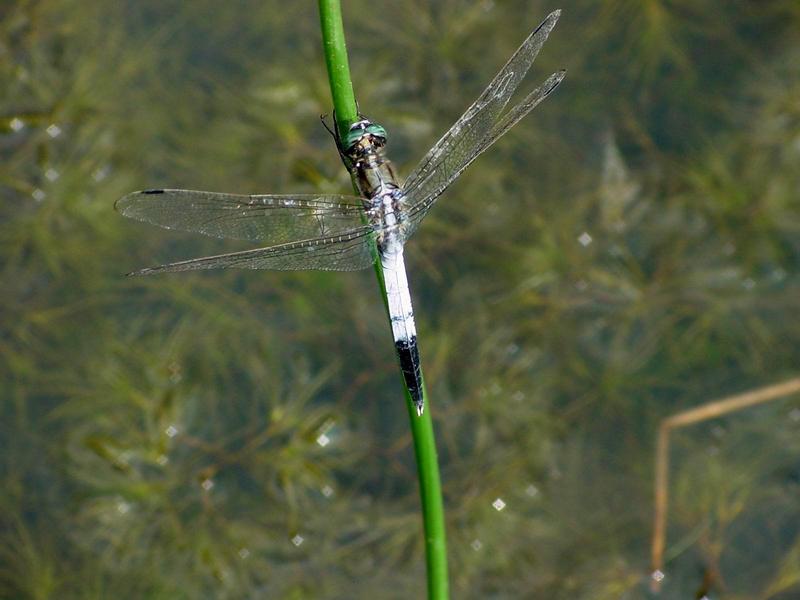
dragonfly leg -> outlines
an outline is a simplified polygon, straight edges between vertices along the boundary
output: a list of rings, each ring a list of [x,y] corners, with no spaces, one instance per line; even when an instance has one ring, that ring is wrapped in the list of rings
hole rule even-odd
[[[342,161],[345,166],[349,165],[347,157],[344,153],[342,147],[341,139],[338,132],[338,124],[336,120],[335,108],[333,114],[333,127],[329,126],[326,120],[327,114],[320,115],[321,122],[325,128],[331,135],[334,139],[336,147]]]

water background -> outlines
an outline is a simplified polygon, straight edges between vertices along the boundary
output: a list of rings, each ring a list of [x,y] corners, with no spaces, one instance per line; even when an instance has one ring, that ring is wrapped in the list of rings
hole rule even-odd
[[[0,10],[0,597],[9,599],[204,598],[419,598],[424,596],[424,562],[415,470],[394,347],[373,273],[210,272],[127,279],[123,273],[156,263],[253,247],[162,230],[127,220],[112,211],[115,199],[138,188],[175,187],[246,193],[349,192],[349,180],[318,116],[331,110],[315,2],[6,0]],[[655,440],[662,419],[704,403],[800,377],[800,9],[794,0],[753,2],[580,0],[563,4],[564,14],[522,88],[524,93],[558,68],[569,69],[562,87],[466,172],[430,214],[406,250],[428,392],[439,438],[454,598],[638,599],[650,597]],[[787,600],[800,597],[800,396],[794,394],[672,432],[663,598]],[[405,176],[556,3],[541,1],[349,1],[343,7],[359,109],[388,128],[390,157]]]

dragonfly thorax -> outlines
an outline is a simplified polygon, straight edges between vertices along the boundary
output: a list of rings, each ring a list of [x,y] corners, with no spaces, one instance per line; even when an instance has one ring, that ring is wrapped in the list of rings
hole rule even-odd
[[[340,147],[345,164],[353,177],[364,201],[364,205],[375,229],[387,225],[385,217],[398,209],[402,199],[400,187],[390,162],[385,156],[386,132],[384,128],[366,119],[362,119],[350,126],[348,133]]]

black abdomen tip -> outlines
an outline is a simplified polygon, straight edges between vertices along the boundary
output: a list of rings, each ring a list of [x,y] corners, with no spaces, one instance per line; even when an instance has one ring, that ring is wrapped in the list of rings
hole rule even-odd
[[[422,392],[422,386],[419,354],[416,336],[412,336],[410,340],[396,340],[395,344],[404,381],[417,411],[418,416],[422,415],[424,408],[424,400]]]

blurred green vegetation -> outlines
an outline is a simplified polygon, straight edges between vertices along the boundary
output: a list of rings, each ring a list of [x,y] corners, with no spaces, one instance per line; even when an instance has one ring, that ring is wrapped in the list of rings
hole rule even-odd
[[[424,567],[416,485],[402,394],[384,313],[372,274],[224,272],[132,279],[121,276],[137,267],[245,246],[165,232],[124,220],[112,211],[113,201],[130,190],[163,186],[238,192],[347,191],[350,182],[317,115],[331,110],[314,6],[283,2],[15,0],[0,7],[0,598],[410,598],[424,595]],[[701,402],[797,376],[800,352],[800,6],[796,1],[580,0],[571,2],[534,67],[531,85],[561,66],[570,70],[560,89],[462,177],[407,248],[426,378],[438,427],[449,530],[453,595],[458,598],[647,598],[654,445],[659,419]],[[663,598],[789,599],[800,595],[800,403],[793,397],[676,433]],[[343,7],[360,110],[387,126],[395,166],[404,174],[473,99],[528,32],[557,4],[537,1],[405,0],[381,3],[353,0]]]

